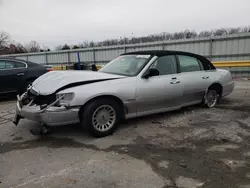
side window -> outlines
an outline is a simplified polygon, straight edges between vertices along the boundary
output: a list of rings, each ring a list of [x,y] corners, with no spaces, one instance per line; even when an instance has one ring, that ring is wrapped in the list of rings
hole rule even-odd
[[[167,56],[163,56],[158,58],[150,67],[151,68],[157,69],[159,71],[159,75],[166,75],[173,74],[177,73],[177,69],[175,56],[171,55]]]
[[[5,69],[5,61],[0,60],[0,70],[3,69]]]
[[[15,62],[6,61],[4,60],[0,60],[0,69],[9,69],[16,68],[16,66]],[[25,66],[23,67],[27,66],[24,64],[20,66]]]
[[[191,72],[203,70],[203,67],[201,62],[197,59],[193,57],[181,55],[178,55],[179,60],[180,64],[180,68],[181,72]]]
[[[27,66],[23,63],[19,62],[15,62],[15,67],[18,68],[25,68]]]
[[[15,64],[12,62],[5,62],[5,67],[6,69],[10,69],[15,68]]]

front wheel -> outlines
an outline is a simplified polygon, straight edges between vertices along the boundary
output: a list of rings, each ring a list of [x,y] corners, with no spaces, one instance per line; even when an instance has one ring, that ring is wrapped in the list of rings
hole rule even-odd
[[[27,90],[33,82],[35,80],[29,80],[27,81],[26,81],[24,85],[20,88],[19,87],[18,94],[22,95],[20,94],[22,94],[27,91]]]
[[[205,106],[209,108],[210,108],[214,107],[217,103],[219,98],[219,96],[216,90],[210,89],[209,89],[206,94],[205,97]]]
[[[107,98],[101,98],[93,101],[88,104],[87,105],[80,113],[81,119],[81,125],[85,127],[86,126],[88,130],[93,136],[98,137],[103,137],[113,133],[117,127],[121,117],[121,110],[119,104],[115,101],[111,99]]]

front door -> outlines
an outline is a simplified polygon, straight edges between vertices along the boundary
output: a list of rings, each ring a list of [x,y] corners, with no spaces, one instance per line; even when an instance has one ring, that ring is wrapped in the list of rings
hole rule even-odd
[[[138,78],[137,83],[136,99],[137,107],[137,115],[142,115],[146,114],[166,111],[173,108],[180,108],[180,101],[182,94],[182,89],[179,78],[179,74],[177,72],[177,68],[176,57],[173,55],[169,55],[167,56],[163,56],[158,58],[148,69],[155,69],[159,71],[159,75],[150,77],[146,79],[147,78]]]
[[[17,91],[19,88],[21,83],[23,83],[24,73],[25,75],[25,68],[27,67],[17,67],[15,61],[4,60],[0,60],[0,93],[4,93],[13,92]]]

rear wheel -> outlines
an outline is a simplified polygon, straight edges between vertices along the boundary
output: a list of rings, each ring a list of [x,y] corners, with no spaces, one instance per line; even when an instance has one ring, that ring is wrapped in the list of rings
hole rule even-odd
[[[214,107],[217,103],[219,98],[219,95],[215,89],[209,89],[206,94],[205,96],[205,100],[204,103],[205,101],[205,106],[209,108],[210,108]]]
[[[93,101],[88,104],[87,105],[80,113],[81,123],[82,126],[86,127],[91,134],[96,137],[103,137],[113,133],[117,127],[118,124],[121,118],[121,110],[119,104],[115,101],[111,99],[107,98],[101,98]]]

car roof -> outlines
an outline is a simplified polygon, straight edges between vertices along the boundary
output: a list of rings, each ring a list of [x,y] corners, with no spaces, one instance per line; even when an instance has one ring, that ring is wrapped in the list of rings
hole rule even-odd
[[[201,61],[204,67],[208,67],[209,66],[213,68],[211,69],[215,69],[214,65],[205,57],[201,55],[196,54],[188,52],[180,51],[175,51],[159,50],[153,50],[149,51],[137,51],[121,54],[124,55],[148,55],[162,57],[160,56],[171,55],[185,55],[190,56],[196,58]],[[204,69],[207,70],[207,68]]]
[[[158,56],[173,55],[187,55],[197,57],[203,57],[203,58],[205,57],[197,54],[196,54],[188,52],[181,51],[177,51],[161,50],[153,50],[149,51],[138,51],[130,52],[122,54],[123,55],[137,55],[135,54],[142,55],[147,55]]]
[[[14,57],[0,57],[0,60],[8,60],[19,61],[25,63],[29,66],[33,66],[31,67],[37,66],[41,66],[41,65],[36,63],[25,60],[13,58]]]

